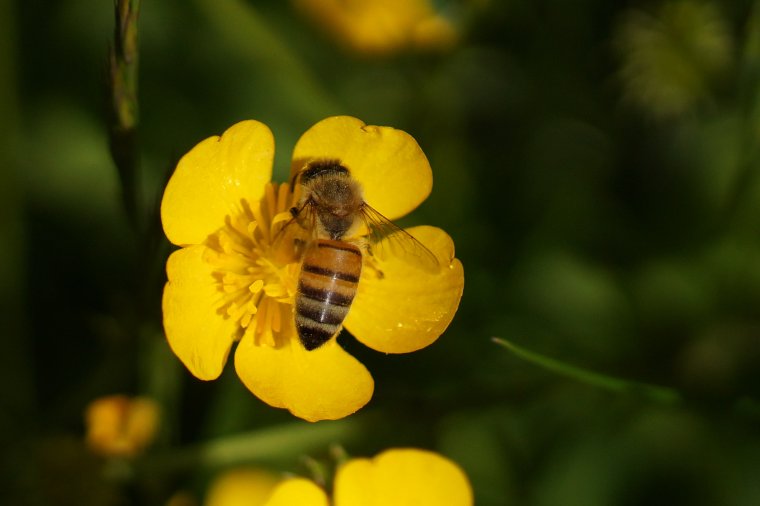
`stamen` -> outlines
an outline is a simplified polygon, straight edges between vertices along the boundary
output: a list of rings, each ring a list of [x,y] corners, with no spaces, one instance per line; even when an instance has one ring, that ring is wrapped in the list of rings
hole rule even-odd
[[[263,224],[268,223],[264,221],[264,217],[261,210],[261,206],[255,206],[252,210],[255,219],[257,223]],[[265,226],[259,226],[258,229],[263,237],[264,241],[268,243],[270,242],[269,227]]]
[[[271,328],[273,332],[279,333],[281,330],[281,317],[280,304],[276,304],[276,310],[272,312],[272,319],[270,328]]]
[[[292,201],[290,191],[290,185],[287,183],[283,183],[285,184],[280,185],[278,194],[277,205],[278,203],[277,210],[278,214],[288,210],[291,206]]]
[[[249,286],[249,291],[254,294],[260,292],[264,286],[264,281],[261,279],[257,279],[256,281]]]
[[[203,258],[213,269],[213,275],[218,291],[217,311],[223,316],[237,322],[241,330],[240,334],[251,339],[255,345],[276,346],[281,334],[287,332],[298,270],[296,264],[275,262],[271,242],[283,224],[290,220],[290,209],[293,197],[288,184],[278,185],[269,184],[266,188],[261,201],[252,203],[242,200],[239,212],[233,216],[228,216],[223,227],[206,242],[208,248]]]
[[[276,208],[277,202],[275,197],[275,191],[273,185],[267,185],[265,191],[265,201],[267,212],[267,221],[271,223],[272,219],[275,215]]]
[[[264,299],[259,306],[255,321],[256,325],[256,335],[259,336],[263,333],[268,318],[269,310],[269,299]]]

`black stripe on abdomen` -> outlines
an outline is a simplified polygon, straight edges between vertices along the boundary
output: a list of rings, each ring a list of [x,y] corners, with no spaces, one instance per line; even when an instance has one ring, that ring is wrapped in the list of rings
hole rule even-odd
[[[348,312],[352,298],[348,298],[343,295],[325,290],[310,288],[301,284],[296,300],[295,322],[299,337],[306,350],[313,350],[325,343],[338,331]],[[347,304],[343,305],[333,304],[329,298],[336,296],[342,298]],[[315,295],[321,295],[321,297],[310,297],[303,288]]]
[[[322,301],[335,306],[351,306],[353,299],[353,295],[349,296],[341,293],[320,288],[307,284],[302,281],[298,286],[298,293],[311,299]]]
[[[303,264],[302,270],[306,272],[334,279],[338,279],[353,283],[358,283],[359,277],[352,274],[338,271],[310,264]]]
[[[328,301],[315,299],[303,296],[298,298],[296,309],[298,315],[304,318],[320,324],[339,326],[343,321],[348,311],[349,307],[330,304]]]

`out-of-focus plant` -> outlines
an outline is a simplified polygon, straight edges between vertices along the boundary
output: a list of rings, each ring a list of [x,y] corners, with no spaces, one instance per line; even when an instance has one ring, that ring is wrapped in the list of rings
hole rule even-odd
[[[128,219],[135,228],[140,227],[140,181],[138,172],[139,158],[137,147],[137,131],[139,119],[138,85],[139,51],[138,22],[140,11],[140,0],[120,0],[115,3],[115,17],[114,40],[109,56],[110,115],[109,130],[111,153],[120,178],[124,208]]]
[[[205,497],[210,505],[265,503],[279,483],[276,501],[360,505],[364,499],[404,504],[382,494],[403,484],[411,491],[422,488],[409,459],[358,459],[338,468],[319,459],[337,441],[363,453],[398,445],[435,447],[466,469],[479,505],[758,504],[758,328],[760,231],[760,1],[666,0],[630,4],[468,0],[381,2],[206,0],[184,3],[116,1],[116,30],[110,59],[104,62],[103,42],[113,29],[113,4],[85,0],[0,8],[0,68],[9,78],[0,87],[5,132],[3,160],[20,171],[0,171],[6,233],[3,294],[11,315],[0,425],[6,459],[0,487],[9,504],[153,504],[197,506],[210,476],[219,475]],[[212,225],[191,242],[181,239],[168,267],[178,309],[163,336],[161,325],[161,273],[170,246],[162,235],[157,206],[172,163],[201,136],[247,117],[258,117],[278,133],[277,181],[287,181],[291,149],[306,127],[334,114],[351,114],[414,132],[436,172],[436,190],[419,210],[421,222],[445,224],[468,267],[468,295],[446,337],[412,355],[386,356],[363,347],[361,340],[384,353],[430,343],[377,323],[385,312],[438,316],[437,289],[409,277],[415,296],[368,280],[345,327],[359,339],[331,338],[322,360],[313,357],[288,333],[288,347],[276,347],[292,317],[293,268],[287,259],[256,281],[251,276],[267,270],[267,243],[294,201],[290,184],[273,184],[252,150],[236,159],[228,133],[191,150],[180,166],[196,161],[199,177],[178,213],[190,227]],[[149,416],[130,405],[134,398],[89,407],[85,438],[79,429],[85,403],[106,391],[129,391],[160,404],[160,437],[150,444]],[[234,185],[255,178],[255,188],[223,201],[244,212],[227,220],[205,197],[219,179]],[[232,352],[243,383],[264,401],[313,420],[346,415],[374,397],[372,405],[345,419],[308,424],[253,398],[225,364]],[[297,458],[308,462],[307,480],[268,475],[260,484],[255,471],[225,472],[241,465],[278,472]],[[308,154],[339,157],[355,169],[342,150],[354,139],[330,134],[315,140]],[[382,195],[394,178],[381,171],[364,189]],[[439,487],[448,497],[415,498],[415,504],[448,504],[452,479]],[[241,179],[217,174],[217,163],[240,166]],[[177,263],[191,250],[198,261],[180,274]],[[447,260],[454,253],[448,236],[435,232]],[[508,338],[500,349],[487,339],[493,334]],[[429,227],[410,229],[426,241]],[[317,42],[317,29],[334,40]],[[107,134],[101,115],[110,108]]]
[[[616,37],[616,45],[622,60],[620,74],[626,97],[656,117],[670,117],[682,114],[699,103],[709,102],[717,87],[727,78],[734,62],[733,55],[734,44],[729,27],[719,7],[709,2],[686,0],[664,2],[653,14],[640,10],[629,11],[623,18]]]

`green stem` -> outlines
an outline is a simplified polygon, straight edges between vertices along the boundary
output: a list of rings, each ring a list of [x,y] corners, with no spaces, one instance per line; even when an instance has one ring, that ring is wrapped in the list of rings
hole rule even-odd
[[[493,341],[523,359],[560,375],[597,387],[619,393],[631,393],[664,404],[676,404],[682,401],[681,395],[675,390],[668,388],[630,381],[586,370],[528,350],[518,346],[504,339],[498,338],[492,338]]]
[[[751,7],[744,28],[743,46],[740,53],[738,63],[736,107],[741,125],[740,137],[736,140],[739,152],[738,169],[726,196],[724,218],[718,224],[722,230],[727,230],[736,224],[737,220],[749,210],[745,207],[753,205],[752,192],[756,190],[759,175],[758,166],[758,148],[756,140],[759,132],[757,127],[760,110],[758,87],[760,80],[760,2],[755,1]],[[749,231],[754,235],[754,229]]]
[[[121,183],[123,204],[128,218],[135,230],[139,230],[138,212],[140,199],[139,192],[137,136],[137,128],[139,120],[138,93],[138,58],[139,54],[137,22],[139,16],[140,0],[115,0],[115,19],[114,42],[109,55],[109,85],[111,105],[109,130],[111,154],[118,171]]]
[[[150,455],[137,465],[137,472],[153,475],[190,469],[221,467],[256,461],[279,460],[284,458],[291,459],[314,450],[324,448],[337,441],[345,442],[356,439],[361,434],[361,426],[353,420],[325,421],[314,424],[298,422],[231,436],[171,451]]]

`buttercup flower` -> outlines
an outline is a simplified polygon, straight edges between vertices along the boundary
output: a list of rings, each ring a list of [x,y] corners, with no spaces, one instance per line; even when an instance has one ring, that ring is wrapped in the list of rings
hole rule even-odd
[[[427,49],[440,49],[450,47],[457,39],[457,30],[449,20],[436,12],[429,0],[294,0],[295,5],[342,44],[359,53],[376,54],[387,54],[406,48]]]
[[[414,449],[390,449],[371,459],[352,459],[338,469],[335,480],[331,502],[325,491],[313,482],[302,478],[287,479],[277,486],[265,506],[353,506],[366,505],[389,506],[469,506],[473,504],[472,490],[465,474],[455,463],[433,452]]]
[[[206,494],[204,506],[262,506],[271,494],[280,479],[273,474],[263,470],[252,468],[237,468],[225,472],[215,478]]]
[[[259,399],[309,421],[341,418],[354,412],[370,401],[374,381],[365,367],[341,348],[335,337],[310,352],[303,347],[295,330],[293,307],[300,267],[297,245],[280,233],[300,195],[288,185],[270,182],[274,151],[274,139],[268,127],[256,121],[244,121],[229,128],[221,137],[210,137],[197,145],[181,159],[162,196],[161,215],[165,233],[171,242],[182,247],[169,257],[163,300],[164,328],[172,350],[195,376],[206,381],[219,377],[233,344],[238,341],[234,361],[239,378]],[[429,346],[447,328],[457,308],[463,290],[463,268],[454,255],[454,244],[445,232],[435,227],[421,226],[406,230],[436,255],[440,268],[433,274],[391,255],[380,258],[362,255],[364,264],[355,298],[343,324],[360,342],[383,353],[406,353]],[[428,195],[432,186],[432,173],[426,157],[414,139],[405,132],[387,127],[368,126],[356,118],[342,116],[325,119],[308,130],[296,143],[290,172],[293,176],[313,160],[338,160],[363,187],[363,199],[388,219],[397,219],[417,207]]]
[[[139,453],[152,442],[157,431],[159,420],[159,409],[155,402],[147,398],[139,397],[132,398],[121,395],[115,395],[98,398],[89,404],[85,412],[86,440],[88,447],[95,453],[105,456],[132,457]]]

